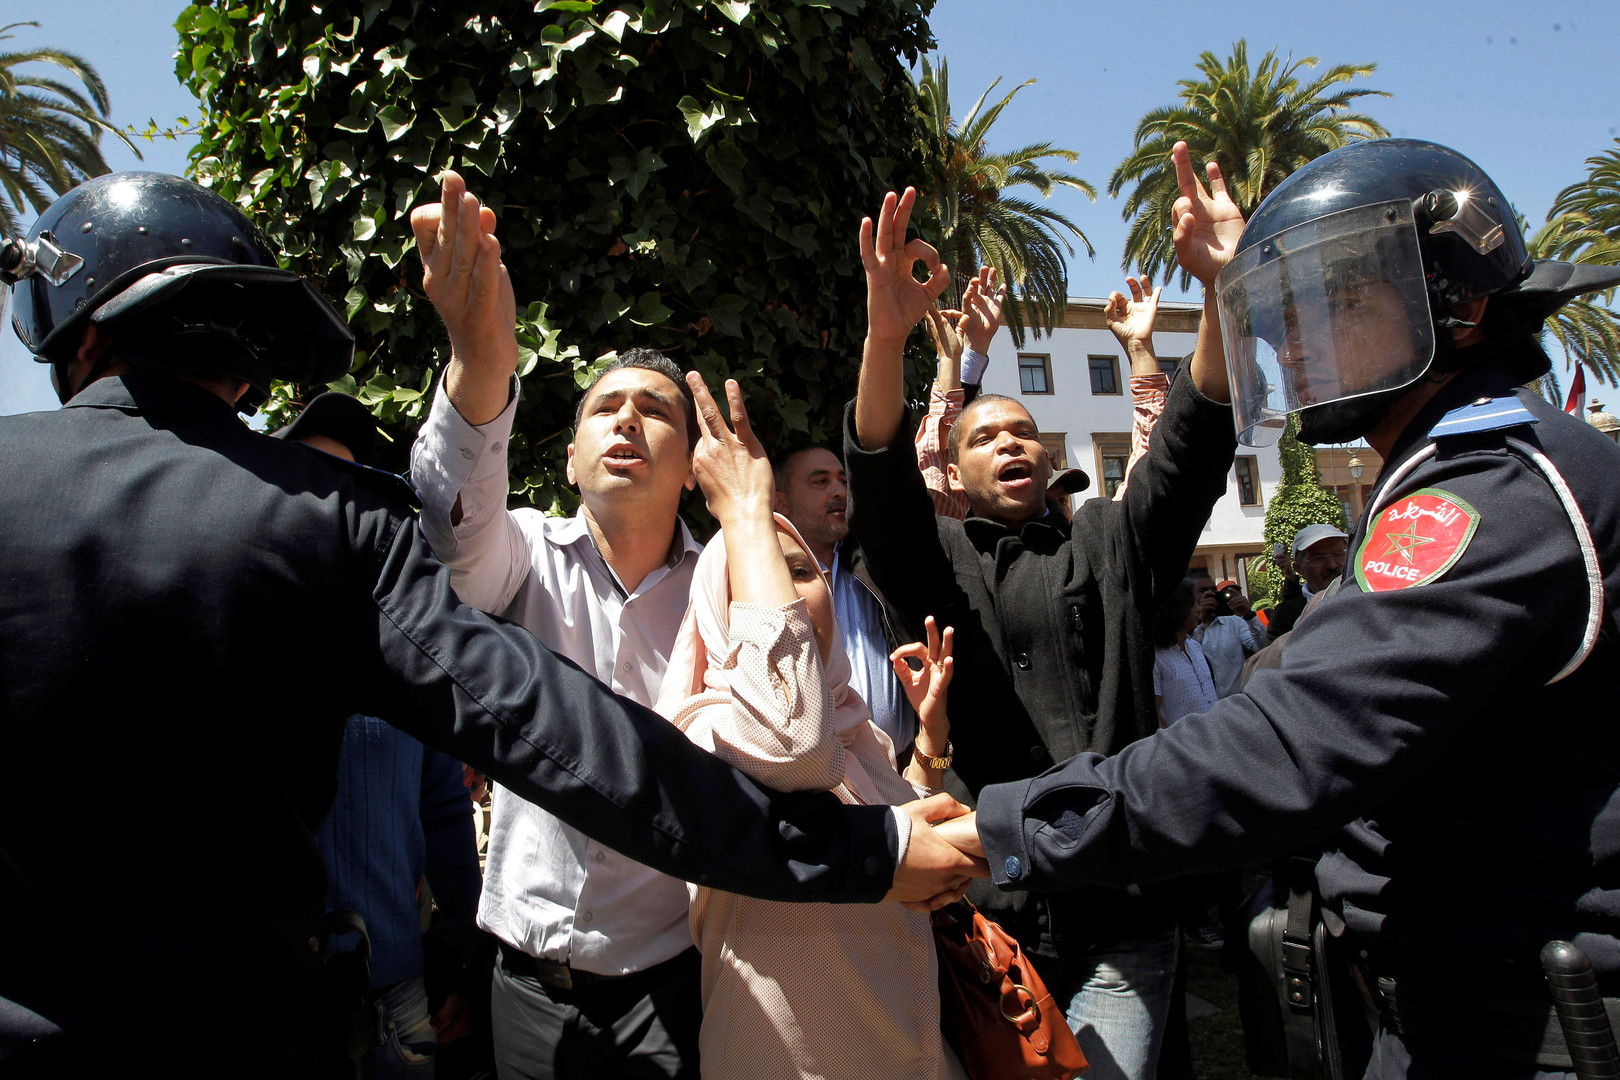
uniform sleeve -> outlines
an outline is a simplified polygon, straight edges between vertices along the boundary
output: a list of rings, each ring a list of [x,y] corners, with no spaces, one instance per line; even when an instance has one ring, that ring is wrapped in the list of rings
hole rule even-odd
[[[941,541],[932,502],[902,430],[892,445],[875,450],[863,450],[855,433],[853,401],[845,412],[845,463],[849,483],[848,514],[850,530],[862,550],[868,570],[881,596],[902,617],[899,632],[921,641],[925,615],[938,612],[942,596],[955,587],[955,575]]]
[[[1131,436],[1130,454],[1125,469],[1125,476],[1113,498],[1118,501],[1123,499],[1129,484],[1131,471],[1149,449],[1152,432],[1162,415],[1170,384],[1169,378],[1160,371],[1150,375],[1133,375],[1129,377],[1133,406],[1133,422]]]
[[[836,731],[833,708],[815,634],[803,599],[781,609],[734,602],[730,607],[731,652],[724,664],[731,691],[731,705],[706,707],[696,725],[687,729],[688,736],[763,784],[784,791],[828,791],[843,781],[846,769],[845,751]]]
[[[933,500],[936,515],[964,519],[969,510],[966,494],[950,490],[946,471],[949,434],[963,407],[964,391],[960,388],[941,393],[936,383],[930,387],[929,407],[918,428],[914,441],[917,464]]]
[[[1418,470],[1405,489],[1440,488],[1479,511],[1478,528],[1454,565],[1425,585],[1368,593],[1349,583],[1295,628],[1278,669],[1257,670],[1244,691],[1108,758],[1084,754],[1030,781],[987,787],[978,801],[978,825],[997,884],[1055,890],[1097,883],[1117,886],[1242,865],[1315,843],[1368,811],[1433,766],[1462,727],[1510,687],[1541,686],[1559,670],[1578,646],[1586,623],[1588,583],[1573,531],[1546,482],[1506,453],[1474,453]],[[1352,549],[1357,559],[1381,556]]]
[[[374,611],[376,633],[356,672],[355,692],[368,708],[438,750],[474,766],[567,823],[636,861],[673,876],[744,895],[777,900],[876,901],[891,887],[898,842],[895,818],[888,807],[844,807],[831,793],[775,793],[696,747],[657,713],[618,696],[576,666],[546,650],[530,633],[457,603],[447,570],[430,553],[419,529],[393,518],[368,547],[372,586],[365,603]]]
[[[1226,477],[1232,465],[1236,444],[1230,406],[1209,400],[1196,387],[1192,378],[1184,373],[1171,383],[1162,415],[1145,454],[1134,467],[1126,497],[1113,507],[1112,565],[1137,568],[1149,575],[1136,589],[1151,583],[1150,605],[1157,607],[1183,578],[1193,550],[1215,504],[1226,489]]]
[[[499,418],[477,427],[467,423],[457,412],[441,386],[412,448],[412,478],[422,501],[419,524],[438,558],[451,569],[453,586],[464,602],[483,611],[501,612],[509,605],[530,570],[530,557],[523,531],[506,506],[509,488],[507,449],[517,405],[517,382],[514,377],[511,400]]]

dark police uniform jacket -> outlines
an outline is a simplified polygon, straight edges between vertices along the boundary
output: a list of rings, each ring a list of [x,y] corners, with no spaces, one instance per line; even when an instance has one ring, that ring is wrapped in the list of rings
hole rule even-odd
[[[231,1013],[232,1073],[276,1052],[313,910],[318,913],[326,880],[311,834],[332,804],[343,719],[355,711],[378,716],[489,775],[627,856],[673,875],[735,892],[783,900],[876,901],[890,886],[897,840],[890,808],[844,808],[830,795],[774,795],[696,747],[657,714],[620,698],[517,627],[461,606],[414,522],[400,481],[249,430],[218,397],[181,380],[136,374],[94,382],[60,411],[0,418],[0,923],[0,1056],[56,1033],[56,1052],[158,1050],[157,1061],[207,1038],[208,1018]]]
[[[1033,780],[981,792],[978,825],[997,884],[1053,889],[1154,880],[1259,861],[1329,838],[1317,874],[1325,905],[1370,953],[1375,974],[1407,975],[1466,1002],[1486,992],[1545,1000],[1536,955],[1550,938],[1572,939],[1590,954],[1606,986],[1620,970],[1620,622],[1620,446],[1524,390],[1501,360],[1462,373],[1429,403],[1395,444],[1365,515],[1353,531],[1343,586],[1295,630],[1279,669],[1257,671],[1245,690],[1108,760],[1088,754]],[[1562,478],[1564,493],[1533,460],[1539,453]]]
[[[1072,525],[1053,513],[1013,530],[987,519],[936,517],[907,432],[883,450],[863,451],[854,432],[853,405],[846,416],[846,467],[849,479],[849,522],[873,581],[912,639],[921,640],[925,615],[955,629],[955,671],[948,701],[955,760],[946,787],[967,803],[987,785],[1031,777],[1083,751],[1111,754],[1157,730],[1151,632],[1155,607],[1183,578],[1201,530],[1225,487],[1235,447],[1230,407],[1205,399],[1184,370],[1175,378],[1148,452],[1135,466],[1125,500],[1092,499],[1078,508]],[[1169,929],[1175,906],[1110,889],[1035,899],[981,887],[970,895],[1030,949],[1044,955],[1077,955],[1098,945]]]

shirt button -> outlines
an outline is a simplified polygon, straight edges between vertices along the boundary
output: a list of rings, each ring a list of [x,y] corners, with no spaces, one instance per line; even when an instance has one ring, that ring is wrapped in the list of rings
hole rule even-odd
[[[631,664],[627,662],[622,665],[622,671],[626,673],[630,672],[631,668]]]
[[[588,923],[592,922],[594,917],[592,911],[584,911],[581,916],[581,922]]]
[[[491,452],[497,454],[501,451],[502,444],[497,440],[492,443],[490,447]]]
[[[1016,880],[1020,878],[1022,873],[1022,865],[1020,859],[1015,856],[1008,856],[1005,861],[1004,866],[1005,875],[1010,880]]]
[[[1039,762],[1047,758],[1047,752],[1043,746],[1037,745],[1030,748],[1030,756],[1032,761]]]
[[[883,868],[883,861],[877,855],[868,855],[864,861],[864,870],[868,876],[877,876]]]
[[[474,460],[475,456],[474,452],[468,448],[464,447],[460,449],[460,451],[463,457],[469,461]]]
[[[1015,662],[1018,668],[1022,670],[1029,670],[1031,666],[1031,662],[1027,653],[1018,653],[1015,658]]]
[[[595,854],[594,858],[597,863],[601,863],[604,862],[606,857],[605,852],[599,850]]]

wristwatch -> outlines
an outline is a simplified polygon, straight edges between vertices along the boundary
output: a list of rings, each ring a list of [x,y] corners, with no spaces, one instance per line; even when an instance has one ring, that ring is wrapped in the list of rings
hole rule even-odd
[[[914,745],[914,757],[917,762],[924,767],[939,770],[945,770],[951,766],[954,756],[954,747],[952,742],[948,739],[944,757],[934,757],[923,754],[920,749]]]

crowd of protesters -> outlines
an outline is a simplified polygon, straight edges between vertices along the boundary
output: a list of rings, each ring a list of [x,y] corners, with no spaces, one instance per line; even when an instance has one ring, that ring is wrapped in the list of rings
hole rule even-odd
[[[1010,738],[970,701],[954,733],[945,709],[956,668],[1001,663],[982,632],[963,641],[954,623],[976,620],[892,581],[921,581],[935,529],[998,530],[1012,540],[1045,529],[1047,549],[1067,545],[1085,473],[1054,469],[1023,406],[979,391],[1008,290],[989,266],[964,285],[958,309],[939,306],[944,270],[924,284],[897,275],[922,249],[905,239],[913,195],[890,198],[860,234],[875,318],[847,439],[858,472],[878,473],[870,495],[854,506],[844,444],[764,447],[751,429],[735,384],[728,382],[729,426],[702,382],[650,349],[619,354],[580,396],[565,469],[582,502],[568,519],[507,507],[506,446],[520,391],[506,282],[490,216],[452,173],[439,202],[413,215],[427,290],[450,331],[453,351],[411,457],[422,528],[464,602],[512,620],[622,694],[656,707],[697,743],[776,789],[832,790],[846,802],[901,803],[950,788],[963,799],[1002,771],[952,765]],[[929,919],[901,908],[772,904],[680,882],[626,859],[502,786],[494,784],[477,924],[490,937],[488,1009],[476,949],[456,948],[446,985],[424,989],[420,947],[402,964],[388,959],[408,895],[435,900],[437,929],[463,944],[472,919],[464,885],[472,831],[443,825],[436,755],[406,754],[353,717],[337,811],[325,829],[334,907],[360,907],[372,930],[377,1074],[423,1075],[435,1066],[435,1041],[478,1028],[501,1076],[961,1076],[961,1065],[941,1024]],[[1155,903],[1094,896],[1054,929],[1025,894],[1008,904],[987,891],[978,898],[1038,956],[1098,1076],[1155,1076],[1177,958],[1175,919]],[[1104,317],[1130,361],[1134,418],[1130,461],[1101,530],[1142,528],[1169,503],[1131,485],[1171,393],[1151,343],[1160,290],[1144,275],[1107,299]],[[900,417],[895,346],[919,321],[937,351],[927,408],[903,452],[882,454]],[[326,394],[282,435],[364,462],[370,433],[357,402]],[[1152,679],[1161,723],[1202,707],[1196,691],[1213,678],[1196,639],[1173,633],[1190,673],[1172,675],[1163,646]],[[1082,695],[1057,736],[1031,732],[1025,774],[1086,745],[1080,722],[1097,707]],[[913,518],[876,526],[893,544],[855,534],[851,519],[916,492]],[[682,492],[697,483],[721,531],[701,546],[678,513]],[[367,846],[398,850],[368,871],[393,887],[356,888]],[[1190,581],[1172,589],[1163,609],[1193,628]],[[1124,723],[1109,739],[1118,744],[1152,729]],[[873,400],[885,419],[875,431],[860,425]]]

